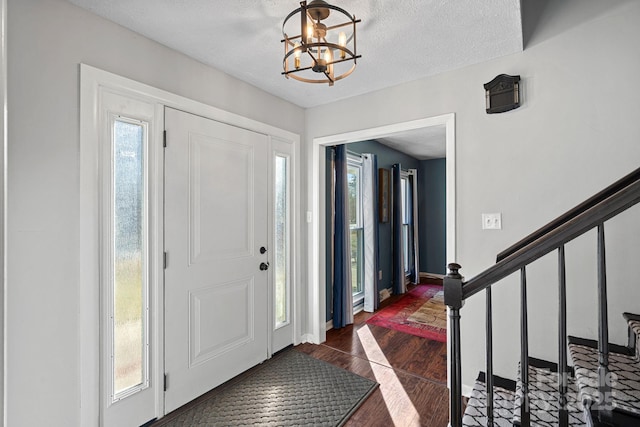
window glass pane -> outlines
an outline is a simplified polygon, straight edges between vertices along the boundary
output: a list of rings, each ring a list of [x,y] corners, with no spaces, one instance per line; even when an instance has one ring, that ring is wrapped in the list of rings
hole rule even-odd
[[[274,252],[275,270],[275,315],[276,328],[283,326],[289,323],[289,303],[288,299],[289,281],[289,231],[288,227],[289,205],[288,207],[289,199],[288,194],[289,190],[288,159],[285,157],[275,155],[275,190],[274,194],[275,212]]]
[[[410,234],[410,215],[411,217],[409,199],[411,196],[409,185],[409,180],[406,178],[401,178],[401,202],[402,214],[401,212],[402,220],[403,249],[404,263],[404,270],[407,274],[410,271],[411,263],[410,257],[412,252],[410,248],[412,247],[412,237]]]
[[[145,307],[145,289],[146,285],[145,264],[146,258],[144,240],[146,236],[144,228],[145,221],[144,136],[144,126],[116,120],[114,124],[113,159],[113,249],[114,331],[114,357],[113,368],[115,396],[139,385],[145,381]]]
[[[351,226],[355,226],[359,225],[360,203],[360,170],[357,166],[349,165],[347,169],[348,197],[348,208],[349,222]]]
[[[408,272],[410,268],[410,263],[409,240],[409,227],[407,224],[403,224],[402,228],[403,236],[403,241],[404,271]]]
[[[355,228],[351,230],[350,236],[351,256],[352,289],[354,295],[363,292],[363,270],[364,266],[363,255],[363,228]]]
[[[348,196],[348,214],[350,226],[350,250],[352,285],[352,289],[354,297],[354,304],[358,304],[363,292],[364,268],[363,226],[362,223],[362,203],[361,180],[362,166],[357,160],[349,159],[347,170]]]
[[[402,222],[404,223],[408,223],[407,214],[407,179],[402,177],[401,182],[401,194],[402,216]]]

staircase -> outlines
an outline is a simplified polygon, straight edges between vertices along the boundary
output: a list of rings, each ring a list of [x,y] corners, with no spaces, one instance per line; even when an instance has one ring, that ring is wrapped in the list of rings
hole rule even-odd
[[[628,344],[624,346],[609,343],[605,231],[605,222],[640,202],[640,167],[499,254],[495,265],[465,282],[459,271],[462,267],[455,263],[449,264],[449,272],[444,279],[445,304],[449,307],[450,427],[477,426],[603,426],[640,427],[640,316],[628,313],[623,314],[628,326]],[[598,335],[596,340],[569,336],[567,329],[567,303],[565,253],[565,244],[594,229],[597,231],[597,255]],[[538,259],[554,251],[558,253],[558,331],[557,364],[531,357],[529,350],[528,325],[527,278],[526,267]],[[493,374],[493,355],[492,286],[509,275],[520,272],[520,357],[515,381],[498,377]],[[460,314],[465,301],[480,292],[484,292],[486,302],[485,373],[480,373],[465,408],[462,399],[462,362],[460,335]]]
[[[617,346],[610,343],[609,364],[611,379],[611,399],[604,404],[610,406],[610,418],[606,421],[598,420],[599,409],[594,406],[598,399],[598,362],[597,341],[574,337],[568,337],[570,358],[574,366],[568,371],[566,400],[567,416],[566,422],[568,426],[640,426],[640,316],[627,313],[623,314],[628,323],[630,338],[628,346]],[[529,420],[531,426],[551,427],[560,425],[560,403],[558,365],[529,357]],[[519,368],[517,382],[494,376],[493,411],[493,422],[496,427],[521,426],[522,403],[523,399],[521,373]],[[485,374],[481,373],[476,381],[470,398],[467,404],[462,423],[464,427],[487,427],[487,391]]]

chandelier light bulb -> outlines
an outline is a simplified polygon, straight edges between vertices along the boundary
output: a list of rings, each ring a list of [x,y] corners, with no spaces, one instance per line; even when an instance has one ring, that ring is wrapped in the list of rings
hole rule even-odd
[[[344,47],[342,48],[346,47],[346,35],[344,32],[340,32],[339,34],[339,38],[338,42],[339,46]],[[342,51],[341,49],[340,54],[341,59],[345,59],[346,55],[346,53],[343,49]]]
[[[301,48],[300,50],[301,45],[299,42],[295,42],[294,47],[294,64],[296,69],[300,69],[300,64]]]
[[[309,43],[311,43],[313,38],[314,33],[314,29],[313,24],[308,24],[307,27],[307,38],[306,42]]]
[[[333,53],[331,49],[332,48],[327,48],[324,54],[325,61],[326,61],[327,71],[331,77],[332,75],[333,77]]]

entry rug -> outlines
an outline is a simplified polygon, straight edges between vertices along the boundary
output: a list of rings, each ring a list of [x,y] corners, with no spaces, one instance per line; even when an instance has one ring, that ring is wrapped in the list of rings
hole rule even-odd
[[[420,284],[394,303],[384,308],[367,320],[367,324],[379,326],[395,330],[440,342],[446,342],[446,307],[444,303],[443,287],[439,285],[430,285]]]
[[[342,426],[355,411],[378,386],[376,382],[352,373],[292,349],[289,349],[240,376],[237,381],[233,380],[210,392],[211,396],[203,398],[188,409],[179,409],[152,426],[188,427],[199,426],[325,426],[329,427]]]

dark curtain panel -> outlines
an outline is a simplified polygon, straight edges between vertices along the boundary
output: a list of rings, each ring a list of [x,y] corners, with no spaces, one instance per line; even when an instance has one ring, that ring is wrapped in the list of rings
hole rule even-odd
[[[377,202],[378,188],[378,177],[377,158],[375,154],[367,153],[363,153],[363,198],[364,258],[364,310],[368,312],[374,312],[378,307],[379,303],[378,280],[379,258],[378,223],[378,206]]]
[[[347,154],[345,145],[340,145],[336,147],[335,160],[335,204],[334,263],[333,286],[333,328],[340,328],[353,322],[353,304],[351,280],[350,245],[348,210],[347,161]]]

